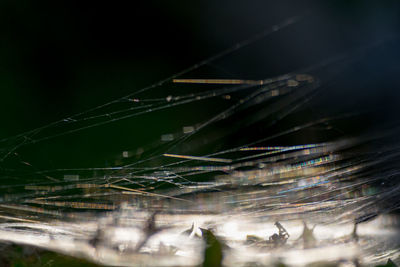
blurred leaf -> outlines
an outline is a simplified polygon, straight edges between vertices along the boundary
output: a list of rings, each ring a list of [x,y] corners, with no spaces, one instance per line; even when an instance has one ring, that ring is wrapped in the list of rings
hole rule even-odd
[[[204,253],[204,257],[203,266],[206,267],[213,266],[217,267],[222,266],[223,253],[222,250],[223,245],[211,231],[206,229],[201,228],[202,234],[204,239],[206,243],[206,247]]]

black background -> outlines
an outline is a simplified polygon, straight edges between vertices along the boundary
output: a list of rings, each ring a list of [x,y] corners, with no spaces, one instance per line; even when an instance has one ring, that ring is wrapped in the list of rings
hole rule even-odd
[[[192,1],[110,1],[105,3],[86,1],[22,1],[3,0],[0,4],[1,41],[0,46],[0,119],[1,123],[0,137],[8,137],[49,123],[131,93],[169,76],[258,33],[294,16],[301,16],[302,20],[289,27],[270,35],[245,51],[228,57],[214,66],[223,70],[227,78],[261,79],[282,74],[318,63],[331,57],[371,46],[349,73],[334,86],[342,89],[332,105],[365,106],[375,106],[384,109],[378,116],[396,117],[399,97],[399,53],[398,49],[399,5],[397,1],[219,1],[212,0]]]
[[[171,1],[109,1],[104,3],[87,1],[13,1],[3,0],[0,5],[1,37],[0,55],[1,119],[2,124],[0,136],[9,136],[25,130],[31,129],[122,96],[164,78],[197,62],[292,16],[306,14],[305,24],[294,25],[287,40],[278,33],[267,38],[270,42],[263,52],[259,50],[242,62],[243,66],[230,66],[240,75],[240,70],[252,64],[259,73],[264,73],[264,77],[272,76],[295,67],[312,63],[329,54],[343,51],[350,47],[366,45],[396,33],[398,29],[399,14],[397,1]],[[258,67],[258,56],[265,62],[262,71]],[[296,54],[290,58],[287,53]]]

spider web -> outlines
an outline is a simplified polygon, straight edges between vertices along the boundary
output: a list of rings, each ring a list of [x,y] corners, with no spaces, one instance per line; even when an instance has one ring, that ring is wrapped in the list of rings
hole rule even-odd
[[[136,264],[173,265],[198,264],[201,260],[198,251],[203,244],[197,240],[170,237],[191,226],[192,222],[224,232],[225,226],[243,220],[240,224],[257,228],[273,221],[292,223],[301,219],[319,225],[346,224],[395,210],[399,207],[398,192],[398,123],[386,120],[367,130],[365,126],[374,109],[344,108],[336,103],[343,100],[338,89],[343,81],[354,75],[354,68],[369,53],[386,42],[376,42],[346,53],[334,55],[314,65],[274,77],[262,77],[258,79],[224,78],[210,66],[247,51],[266,37],[295,25],[302,17],[294,17],[267,29],[263,32],[160,82],[104,104],[21,134],[0,140],[1,175],[0,198],[1,239],[20,243],[33,244],[107,264],[129,264],[134,256]],[[165,235],[153,240],[145,227],[153,213],[157,215],[155,221]],[[225,234],[228,241],[238,242],[227,229]],[[148,258],[144,252],[157,253],[158,260]],[[168,252],[171,247],[178,248],[178,253],[173,255]],[[269,256],[257,259],[261,262],[271,260]]]

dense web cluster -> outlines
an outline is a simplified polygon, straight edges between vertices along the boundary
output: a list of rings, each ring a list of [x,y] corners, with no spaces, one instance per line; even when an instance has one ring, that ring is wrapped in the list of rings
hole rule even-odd
[[[110,102],[21,134],[0,140],[0,240],[43,247],[106,264],[145,264],[158,266],[195,265],[201,263],[204,244],[198,236],[207,235],[206,229],[221,237],[229,248],[224,260],[228,266],[253,261],[266,264],[281,256],[290,264],[305,264],[310,262],[293,260],[298,249],[308,247],[309,261],[320,260],[318,251],[321,247],[342,256],[327,260],[353,260],[361,256],[367,261],[376,262],[389,257],[396,258],[400,252],[378,238],[361,249],[354,243],[346,240],[346,233],[338,238],[336,229],[350,233],[353,226],[399,208],[399,150],[397,122],[386,122],[366,130],[363,126],[372,110],[342,109],[338,103],[343,100],[333,92],[336,81],[351,76],[351,70],[369,51],[381,46],[382,42],[370,44],[348,54],[335,55],[312,66],[275,77],[261,77],[257,80],[224,77],[207,67],[247,49],[260,40],[295,24],[300,19],[296,17],[275,26],[163,81]],[[385,250],[374,258],[370,251],[380,246]],[[313,229],[307,228],[307,224],[315,225],[317,238],[313,237]],[[305,241],[291,240],[296,235]],[[103,148],[108,152],[97,152]],[[279,231],[277,235],[274,222]]]

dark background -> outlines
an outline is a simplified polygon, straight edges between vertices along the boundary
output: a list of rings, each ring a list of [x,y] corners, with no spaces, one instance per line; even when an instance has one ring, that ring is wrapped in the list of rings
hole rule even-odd
[[[383,111],[376,116],[396,117],[399,95],[399,42],[398,37],[400,13],[398,1],[218,1],[212,0],[190,1],[110,1],[105,3],[86,1],[55,1],[3,0],[0,4],[1,41],[0,46],[0,119],[1,123],[0,137],[8,137],[49,123],[131,93],[169,76],[289,18],[295,16],[302,16],[300,21],[263,39],[247,49],[227,57],[211,66],[225,74],[224,78],[263,79],[306,67],[338,55],[350,55],[356,51],[367,48],[361,59],[335,86],[341,90],[331,104],[360,107],[371,106],[380,107]],[[158,119],[154,120],[141,127],[151,127]]]

